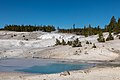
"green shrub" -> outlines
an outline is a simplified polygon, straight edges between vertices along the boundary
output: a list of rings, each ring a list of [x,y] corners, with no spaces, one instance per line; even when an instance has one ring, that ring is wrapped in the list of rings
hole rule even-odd
[[[67,45],[72,46],[72,41],[68,41],[67,44]]]
[[[56,44],[54,45],[61,45],[61,43],[57,38],[56,40]]]
[[[66,43],[64,39],[62,39],[61,45],[66,45]]]
[[[89,43],[92,44],[92,42]]]
[[[77,42],[79,43],[75,46],[78,47],[82,47],[81,42]]]
[[[120,40],[120,35],[119,38]]]
[[[76,45],[79,41],[79,39],[77,37],[75,41],[74,39],[74,41]]]
[[[105,38],[103,37],[97,39],[99,43],[100,42],[105,42]]]
[[[111,33],[110,31],[109,34],[107,38],[106,37],[106,41],[114,40],[114,38]]]
[[[72,42],[72,47],[82,47],[81,43],[78,38]]]
[[[105,37],[104,39],[102,31],[99,31],[99,38],[97,38],[97,41],[100,42],[105,42]]]
[[[96,48],[96,46],[97,45],[93,44],[92,48]]]
[[[114,37],[113,37],[109,35],[106,39],[106,41],[114,40]]]
[[[72,43],[72,47],[76,47],[76,43],[73,41]]]
[[[87,42],[86,40],[86,44],[89,44],[88,40]]]

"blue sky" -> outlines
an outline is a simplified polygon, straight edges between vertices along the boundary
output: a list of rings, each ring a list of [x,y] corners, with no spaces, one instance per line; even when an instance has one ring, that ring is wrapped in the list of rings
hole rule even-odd
[[[92,26],[96,26],[100,25],[102,27],[109,23],[111,17],[114,15],[116,18],[117,20],[120,16],[120,0],[0,0],[0,27],[4,27],[4,25],[9,24],[21,24],[42,25],[53,25],[57,27],[66,28],[71,28],[73,24],[76,24],[76,27],[82,27],[85,25],[91,24]]]

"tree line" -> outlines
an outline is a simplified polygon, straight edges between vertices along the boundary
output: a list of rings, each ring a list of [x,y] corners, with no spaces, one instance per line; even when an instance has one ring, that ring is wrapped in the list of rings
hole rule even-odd
[[[113,15],[108,25],[107,26],[106,24],[104,28],[99,27],[101,26],[93,27],[89,24],[88,26],[84,26],[84,28],[75,28],[75,24],[73,24],[73,28],[69,29],[60,29],[58,26],[58,32],[62,33],[60,32],[65,33],[73,33],[79,35],[84,35],[85,37],[98,34],[101,34],[101,32],[107,32],[112,33],[112,31],[115,35],[116,34],[120,33],[120,17],[117,21]]]
[[[49,25],[45,26],[47,25],[42,26],[38,26],[34,25],[36,26],[30,25],[6,25],[5,27],[0,30],[16,31],[21,32],[26,32],[39,31],[48,32],[55,31],[56,30],[54,26]]]
[[[78,35],[84,35],[86,37],[93,35],[94,35],[98,34],[100,30],[104,31],[104,29],[101,29],[100,26],[94,27],[92,27],[89,23],[89,26],[88,27],[84,26],[84,28],[74,28],[74,27],[70,29],[58,29],[58,32],[63,33],[72,33]]]

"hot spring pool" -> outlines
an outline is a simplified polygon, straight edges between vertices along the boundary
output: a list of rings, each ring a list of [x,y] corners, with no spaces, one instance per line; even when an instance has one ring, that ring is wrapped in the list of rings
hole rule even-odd
[[[66,71],[76,70],[80,70],[89,68],[95,66],[95,64],[78,63],[72,63],[62,62],[58,62],[53,60],[37,59],[7,59],[5,60],[0,60],[0,72],[21,72],[34,73],[47,74],[58,73]]]

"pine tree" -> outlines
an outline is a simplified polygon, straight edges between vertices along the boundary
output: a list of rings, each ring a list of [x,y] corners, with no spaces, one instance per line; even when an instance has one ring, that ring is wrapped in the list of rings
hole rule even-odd
[[[86,44],[89,44],[88,40],[87,42],[86,40]]]
[[[85,37],[88,37],[88,31],[86,27],[87,26],[84,26],[83,33]]]
[[[72,47],[76,47],[76,44],[74,40],[72,43]]]
[[[92,42],[89,43],[92,44]]]
[[[109,31],[109,34],[106,40],[106,41],[113,40],[114,40],[114,38],[111,33],[111,31]]]
[[[114,30],[116,32],[113,34],[119,34],[120,32],[120,19],[119,17],[117,24],[117,25]]]
[[[92,48],[96,48],[96,46],[97,45],[93,44]]]
[[[120,17],[118,20],[118,24],[120,25]]]
[[[57,38],[56,40],[56,44],[54,45],[61,45],[61,43]]]
[[[99,31],[101,30],[99,24],[97,27],[98,32]]]
[[[57,29],[59,32],[60,29],[58,25]]]
[[[111,29],[111,32],[115,31],[115,27],[117,27],[117,23],[115,17],[113,15],[108,26],[107,27],[107,31],[110,31]]]
[[[67,44],[67,45],[72,46],[72,41],[68,41]]]
[[[73,32],[75,32],[75,24],[73,24]]]
[[[99,38],[97,38],[98,42],[105,42],[105,37],[104,39],[102,31],[99,31]]]
[[[81,42],[78,42],[76,46],[77,47],[82,47]]]
[[[77,37],[76,40],[73,41],[77,44],[79,41],[79,39]]]
[[[84,34],[85,37],[88,37],[88,33],[87,30]]]
[[[66,43],[64,39],[63,38],[61,44],[64,45],[66,45]]]
[[[93,35],[93,33],[91,25],[89,23],[88,30],[88,34],[89,36]]]
[[[77,37],[76,40],[75,39],[72,43],[72,47],[82,47],[81,43]]]

